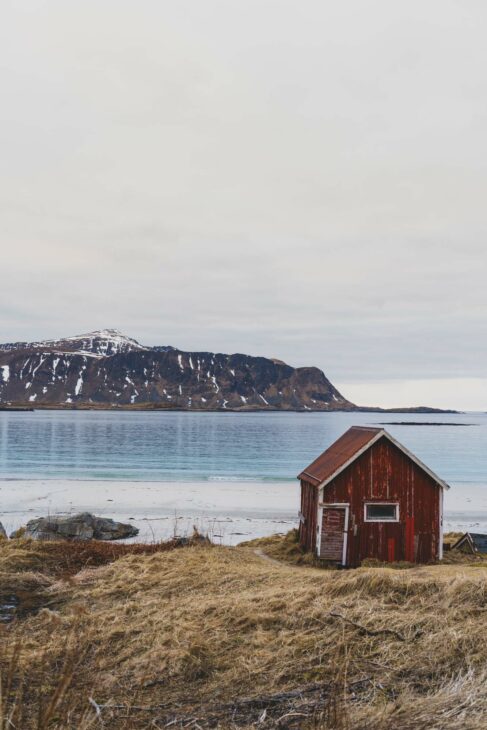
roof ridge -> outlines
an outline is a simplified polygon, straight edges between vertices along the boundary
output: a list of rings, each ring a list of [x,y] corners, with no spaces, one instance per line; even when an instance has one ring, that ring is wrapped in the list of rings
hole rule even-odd
[[[349,430],[353,429],[358,430],[382,431],[385,430],[383,427],[369,426],[357,426],[353,425],[355,426],[351,426]]]

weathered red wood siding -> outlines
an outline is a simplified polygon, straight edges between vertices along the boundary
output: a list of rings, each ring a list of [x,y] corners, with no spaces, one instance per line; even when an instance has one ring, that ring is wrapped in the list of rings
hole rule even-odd
[[[301,481],[301,512],[302,518],[299,529],[299,537],[300,545],[306,550],[311,551],[315,551],[316,547],[318,502],[318,489],[306,481]]]
[[[393,556],[396,561],[409,559],[419,563],[424,563],[438,559],[440,507],[440,488],[435,481],[386,438],[381,438],[324,488],[323,502],[328,503],[350,503],[350,516],[348,530],[347,565],[358,566],[365,558],[373,558],[387,562]],[[364,511],[365,502],[383,501],[399,503],[399,522],[366,522]]]
[[[374,558],[382,561],[405,560],[424,564],[439,558],[441,487],[397,447],[384,437],[374,444],[324,488],[323,503],[350,503],[347,549],[347,565],[358,566],[365,558]],[[301,481],[301,512],[305,520],[300,525],[300,544],[307,550],[316,550],[319,489],[307,482]],[[397,502],[399,506],[399,522],[365,522],[365,502],[382,502]]]

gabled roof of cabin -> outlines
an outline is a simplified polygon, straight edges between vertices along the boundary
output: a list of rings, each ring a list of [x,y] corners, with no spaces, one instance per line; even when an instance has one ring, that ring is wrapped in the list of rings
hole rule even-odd
[[[317,487],[325,486],[381,438],[385,437],[425,472],[440,486],[445,489],[449,489],[449,486],[401,444],[394,439],[385,429],[381,428],[353,426],[340,437],[325,451],[298,475],[298,479],[306,481]]]

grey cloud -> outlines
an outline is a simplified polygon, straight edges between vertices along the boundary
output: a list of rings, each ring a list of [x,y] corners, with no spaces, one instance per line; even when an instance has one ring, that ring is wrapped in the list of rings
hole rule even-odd
[[[345,3],[238,0],[146,0],[135,5],[127,0],[87,0],[82,3],[30,0],[3,3],[0,27],[0,80],[3,104],[0,132],[1,290],[0,339],[52,337],[112,325],[147,343],[171,343],[185,348],[240,351],[277,356],[297,365],[316,364],[337,380],[365,384],[388,379],[484,377],[486,301],[485,209],[487,150],[485,142],[487,59],[484,37],[487,9],[483,3],[446,0],[399,2],[351,0]]]

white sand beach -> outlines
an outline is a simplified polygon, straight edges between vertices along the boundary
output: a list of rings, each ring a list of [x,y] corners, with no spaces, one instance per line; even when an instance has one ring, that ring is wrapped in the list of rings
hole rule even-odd
[[[152,541],[166,539],[174,534],[183,535],[190,533],[194,525],[201,531],[210,535],[215,542],[231,545],[256,537],[287,531],[298,524],[299,498],[299,483],[276,483],[249,481],[166,482],[147,482],[92,480],[46,480],[0,480],[0,519],[9,533],[33,518],[53,514],[65,514],[87,511],[136,525],[140,529],[137,541]],[[485,485],[454,485],[445,496],[445,531],[487,531],[487,489]]]
[[[194,525],[200,530],[210,535],[214,541],[232,545],[245,540],[278,532],[285,532],[296,525],[299,506],[299,483],[218,482],[174,482],[81,481],[61,480],[0,480],[0,520],[9,533],[35,517],[86,511],[134,524],[140,530],[137,541],[150,541],[166,539],[176,533],[182,535],[190,533]]]

